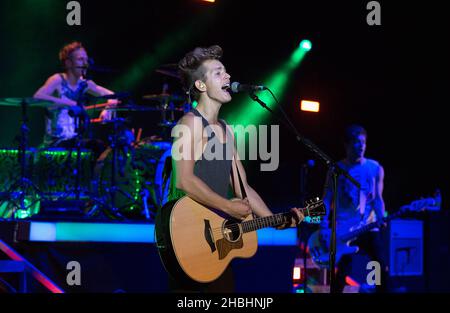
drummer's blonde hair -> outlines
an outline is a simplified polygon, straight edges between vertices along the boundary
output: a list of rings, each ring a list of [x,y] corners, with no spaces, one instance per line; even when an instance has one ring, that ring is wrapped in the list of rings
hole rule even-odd
[[[75,51],[79,49],[85,49],[82,44],[83,43],[76,41],[72,41],[74,42],[69,43],[62,47],[60,51],[59,52],[59,60],[60,60],[63,67],[65,67],[65,61],[70,58],[70,55]]]

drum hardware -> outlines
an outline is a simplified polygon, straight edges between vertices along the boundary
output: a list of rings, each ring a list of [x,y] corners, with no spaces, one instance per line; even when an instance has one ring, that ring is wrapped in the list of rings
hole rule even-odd
[[[89,100],[88,95],[82,95],[77,100],[77,106],[68,106],[69,115],[74,118],[76,136],[74,137],[75,147],[68,150],[68,156],[66,161],[65,159],[65,166],[69,167],[70,177],[74,179],[74,186],[64,191],[62,195],[58,195],[56,199],[52,197],[51,201],[42,201],[42,209],[39,215],[63,213],[65,214],[70,212],[75,213],[78,215],[83,215],[89,202],[98,205],[105,205],[102,200],[97,198],[88,190],[86,190],[87,183],[84,189],[81,184],[82,174],[82,154],[89,153],[89,152],[82,151],[83,140],[83,136],[89,128],[90,120],[84,106]],[[75,167],[71,164],[72,152],[75,152]],[[40,158],[42,153],[38,153]],[[82,194],[84,199],[80,199]],[[61,148],[54,148],[58,150]],[[86,200],[87,197],[90,201]],[[45,154],[45,150],[42,152]]]
[[[162,109],[148,106],[136,105],[124,105],[126,106],[106,107],[107,108],[103,107],[93,108],[90,110],[95,111],[104,111],[102,110],[111,111],[115,111],[119,112],[120,111],[159,111]]]
[[[167,93],[168,88],[168,84],[164,84],[162,90],[162,94],[149,94],[142,97],[145,100],[158,101],[158,109],[161,113],[161,122],[157,125],[162,128],[161,133],[163,138],[167,140],[170,138],[170,134],[171,130],[176,124],[175,112],[185,113],[191,110],[189,103],[187,106],[186,97]]]
[[[149,193],[147,189],[144,189],[141,193],[142,198],[144,207],[144,211],[145,217],[148,221],[149,220],[151,219],[150,212],[148,208],[148,198],[150,194]]]
[[[43,195],[39,188],[28,177],[26,169],[27,165],[27,153],[28,135],[30,130],[27,124],[28,122],[28,118],[27,111],[28,107],[38,107],[45,108],[53,103],[50,102],[28,97],[22,98],[8,98],[0,99],[0,105],[13,106],[20,106],[22,111],[21,117],[20,135],[18,136],[19,142],[17,154],[17,159],[20,166],[20,175],[19,179],[12,183],[7,192],[2,195],[3,199],[13,200],[14,204],[11,215],[14,219],[14,217],[18,208],[23,212],[25,212],[44,196]],[[30,204],[26,204],[26,197],[28,188],[30,187],[37,196]],[[18,203],[15,202],[17,199]]]
[[[90,122],[89,116],[87,114],[85,108],[89,101],[103,99],[124,99],[130,97],[129,93],[115,93],[117,94],[106,95],[97,97],[93,97],[85,94],[79,97],[76,108],[79,110],[73,110],[73,116],[75,119],[76,130],[77,136],[75,137],[76,155],[75,184],[74,190],[75,194],[75,203],[81,203],[80,198],[81,192],[82,192],[80,183],[81,177],[81,147],[83,134],[87,129]],[[108,206],[106,202],[99,198],[91,195],[89,198],[94,205],[92,206],[95,208]],[[120,217],[118,213],[115,213],[114,201],[110,209],[116,217]],[[70,196],[73,192],[68,191],[64,197],[58,199],[59,201]],[[88,214],[89,215],[93,213],[91,209]],[[111,198],[114,198],[114,190]],[[113,119],[114,121],[123,119]],[[113,123],[115,128],[116,123]],[[80,207],[80,210],[85,209]]]
[[[120,188],[117,183],[116,174],[123,175],[124,167],[123,161],[128,157],[128,153],[133,153],[132,142],[134,138],[128,135],[123,136],[125,127],[124,125],[126,120],[123,118],[116,118],[105,122],[107,123],[111,123],[113,126],[112,134],[108,137],[110,144],[110,150],[112,154],[110,177],[110,185],[107,189],[107,193],[109,194],[110,201],[102,201],[107,204],[101,207],[106,208],[106,214],[111,214],[113,217],[123,219],[124,217],[121,213],[119,208],[116,205],[116,197],[118,192],[130,200],[133,204],[139,205],[140,203],[129,194]],[[94,206],[88,213],[88,216],[92,216],[97,213],[99,207]],[[118,156],[120,152],[124,153],[121,159]],[[120,132],[122,132],[122,137],[120,133]]]
[[[125,192],[116,194],[115,202],[115,206],[125,217],[141,219],[144,218],[153,220],[157,210],[167,201],[169,188],[171,167],[171,143],[162,141],[155,136],[144,138],[138,142],[133,143],[131,147],[126,147],[118,148],[117,155],[118,163],[115,174],[115,185]],[[98,186],[99,194],[109,198],[111,187],[111,177],[113,161],[113,152],[110,146],[98,159],[94,172],[95,177],[93,181],[98,181]],[[128,131],[132,135],[133,131]]]
[[[175,94],[163,93],[159,94],[152,94],[144,95],[142,98],[145,100],[150,100],[157,101],[161,103],[172,102],[179,101],[177,102],[182,102],[186,100],[187,99],[183,96],[180,96]]]
[[[88,99],[84,96],[80,96],[77,101],[77,105],[69,107],[69,115],[73,117],[75,121],[75,134],[76,132],[75,140],[76,162],[74,173],[75,185],[73,190],[69,190],[62,196],[57,199],[58,202],[64,201],[72,195],[75,194],[75,202],[80,204],[84,203],[80,200],[81,192],[81,171],[82,138],[84,134],[88,128],[89,124],[89,117],[86,111],[83,106]],[[83,206],[78,209],[82,212],[83,210]],[[69,160],[70,162],[71,153],[69,156]]]

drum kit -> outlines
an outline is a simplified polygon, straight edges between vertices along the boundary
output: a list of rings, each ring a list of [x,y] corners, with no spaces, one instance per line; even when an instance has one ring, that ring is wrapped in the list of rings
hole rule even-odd
[[[0,106],[21,108],[22,115],[18,147],[0,149],[0,218],[17,218],[59,216],[77,217],[123,219],[142,219],[153,220],[157,209],[167,202],[171,175],[171,148],[170,131],[180,117],[191,108],[185,97],[167,93],[164,89],[162,94],[147,94],[141,98],[152,105],[120,104],[110,107],[103,104],[87,105],[80,109],[92,112],[109,111],[113,113],[109,120],[90,119],[90,124],[107,128],[109,133],[107,148],[98,156],[83,143],[86,130],[78,133],[75,146],[70,148],[50,147],[28,147],[29,128],[28,123],[28,109],[32,107],[44,108],[65,107],[54,103],[29,97],[21,98],[0,98]],[[126,117],[117,117],[132,112],[160,113],[157,134],[141,139],[142,127],[137,134]],[[114,99],[115,94],[108,97]]]

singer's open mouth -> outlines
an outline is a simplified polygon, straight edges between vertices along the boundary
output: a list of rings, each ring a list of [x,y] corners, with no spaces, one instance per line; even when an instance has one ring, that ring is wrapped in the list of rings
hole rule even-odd
[[[222,90],[227,91],[228,92],[230,88],[230,83],[228,83],[222,86]]]

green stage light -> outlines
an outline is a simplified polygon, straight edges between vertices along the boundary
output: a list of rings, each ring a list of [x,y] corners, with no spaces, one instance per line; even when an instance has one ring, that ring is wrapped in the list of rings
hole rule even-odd
[[[312,45],[311,41],[305,39],[300,42],[300,46],[302,50],[303,49],[307,51],[310,51],[312,47]]]
[[[275,71],[262,80],[262,85],[267,86],[279,99],[281,101],[283,96],[288,88],[290,81],[290,77],[294,70],[298,68],[307,53],[312,46],[310,40],[303,40],[299,46],[293,51],[289,58],[279,65]],[[266,120],[270,118],[271,114],[257,103],[247,97],[241,99],[241,103],[236,105],[236,110],[227,113],[225,117],[228,122],[233,125],[242,125],[246,127],[250,125],[259,125],[264,124]],[[259,98],[266,103],[269,108],[275,109],[276,102],[268,92],[258,94]],[[245,144],[247,140],[243,135],[236,132],[236,138],[239,145]]]

